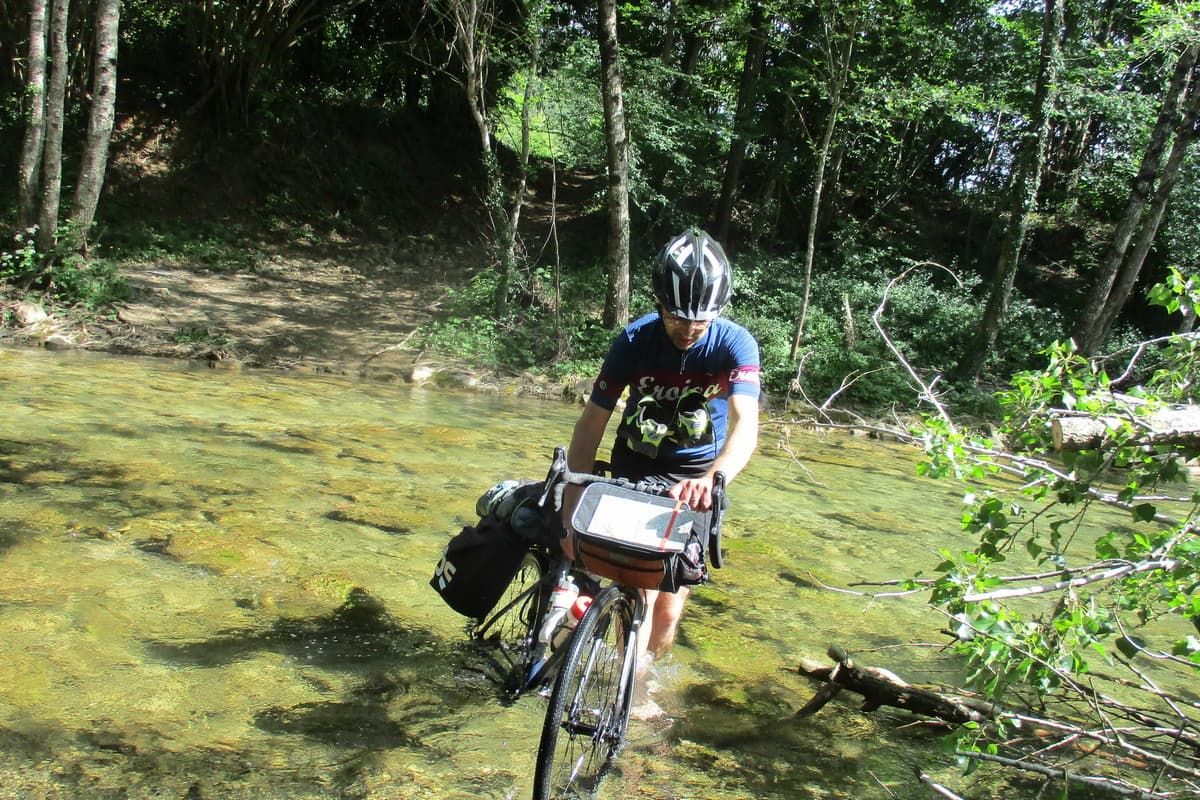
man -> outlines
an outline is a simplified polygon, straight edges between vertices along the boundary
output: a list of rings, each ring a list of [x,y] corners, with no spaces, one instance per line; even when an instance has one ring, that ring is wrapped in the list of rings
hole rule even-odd
[[[719,316],[732,296],[732,269],[720,245],[703,231],[689,230],[671,239],[658,254],[653,265],[652,286],[658,310],[631,323],[613,342],[583,413],[575,425],[568,453],[568,468],[577,471],[591,471],[608,422],[626,386],[630,393],[618,426],[610,460],[613,474],[636,480],[652,477],[670,486],[670,496],[704,512],[711,507],[714,474],[720,470],[730,482],[748,463],[757,443],[760,363],[757,343],[746,329]],[[683,588],[677,593],[646,591],[648,622],[639,643],[639,664],[644,672],[652,656],[661,657],[671,646],[689,589]],[[569,558],[575,555],[570,527],[562,545]],[[574,497],[569,496],[566,509],[574,507]]]

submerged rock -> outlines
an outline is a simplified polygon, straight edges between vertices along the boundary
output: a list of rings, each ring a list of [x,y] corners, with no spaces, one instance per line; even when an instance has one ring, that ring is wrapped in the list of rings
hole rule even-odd
[[[43,342],[43,347],[50,350],[66,350],[75,349],[77,345],[73,338],[63,334],[55,333],[47,337]]]

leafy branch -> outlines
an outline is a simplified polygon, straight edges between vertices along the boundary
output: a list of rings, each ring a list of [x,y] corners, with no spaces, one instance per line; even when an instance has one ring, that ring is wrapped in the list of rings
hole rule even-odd
[[[987,437],[956,423],[935,391],[939,376],[924,378],[889,336],[884,322],[888,293],[922,264],[913,264],[890,283],[872,319],[883,340],[932,412],[908,433],[925,451],[917,472],[928,477],[958,479],[968,487],[960,524],[977,542],[972,550],[944,551],[932,574],[895,581],[905,591],[928,590],[930,605],[948,619],[952,651],[964,660],[968,685],[1005,711],[990,723],[961,725],[954,738],[957,755],[968,772],[985,762],[1043,775],[1048,782],[1075,783],[1127,796],[1165,798],[1200,789],[1200,704],[1182,692],[1200,675],[1200,493],[1186,486],[1187,464],[1200,454],[1187,397],[1196,377],[1195,338],[1189,335],[1152,340],[1115,354],[1087,359],[1068,340],[1046,347],[1044,368],[1016,375],[998,396],[1004,419]],[[1169,310],[1194,312],[1200,300],[1200,281],[1177,274],[1151,292],[1151,300]],[[1064,439],[1061,421],[1083,419],[1099,424],[1098,434]],[[1116,393],[1103,365],[1120,363],[1125,394]]]

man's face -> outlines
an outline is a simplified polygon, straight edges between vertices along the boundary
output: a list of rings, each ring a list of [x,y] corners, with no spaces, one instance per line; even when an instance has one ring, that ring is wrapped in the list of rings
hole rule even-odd
[[[663,321],[666,332],[672,343],[678,350],[685,351],[695,344],[704,334],[712,321],[693,321],[671,314],[660,307],[660,315]]]

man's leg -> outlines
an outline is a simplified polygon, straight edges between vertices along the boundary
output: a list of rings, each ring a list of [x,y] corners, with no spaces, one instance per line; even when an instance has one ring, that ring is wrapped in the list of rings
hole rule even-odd
[[[649,696],[647,683],[648,673],[655,660],[662,657],[672,645],[686,598],[687,587],[676,593],[649,590],[645,592],[647,609],[647,616],[639,633],[634,705],[630,715],[635,719],[650,719],[662,715],[662,710]]]
[[[648,648],[655,658],[662,658],[673,644],[678,625],[690,588],[682,587],[676,592],[656,592],[655,604],[647,610],[651,628],[648,643]]]
[[[637,680],[639,687],[643,684],[645,674],[654,658],[650,650],[650,646],[653,634],[654,620],[656,615],[657,599],[662,593],[656,590],[643,590],[646,606],[646,616],[639,630],[637,646]]]
[[[690,587],[683,587],[675,593],[652,590],[644,590],[647,608],[646,618],[639,632],[638,645],[638,657],[639,673],[643,673],[654,659],[663,657],[673,644],[678,626]]]

